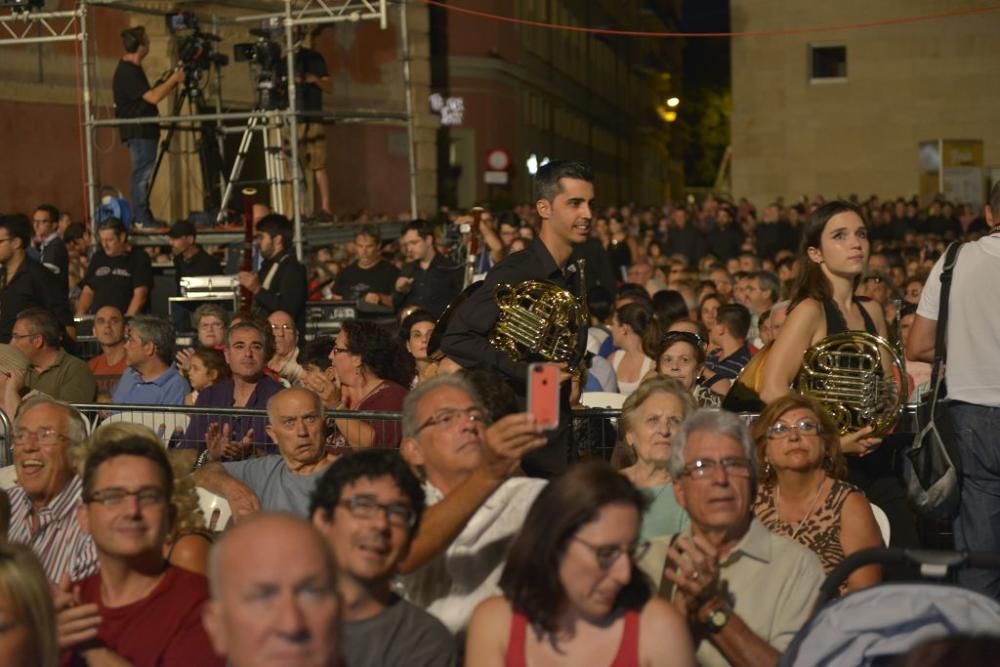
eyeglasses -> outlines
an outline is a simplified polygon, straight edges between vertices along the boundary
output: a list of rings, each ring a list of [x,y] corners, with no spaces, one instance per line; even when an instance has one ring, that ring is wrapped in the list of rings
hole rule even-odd
[[[348,353],[351,351],[347,348],[334,346],[332,350],[335,355],[338,354]]]
[[[346,508],[353,517],[360,519],[374,519],[380,511],[384,513],[388,522],[394,526],[404,528],[411,528],[415,525],[417,517],[416,513],[410,506],[402,504],[380,504],[372,496],[359,495],[340,501],[339,505]]]
[[[782,439],[788,437],[792,430],[797,431],[800,436],[809,435],[814,435],[822,432],[821,426],[816,422],[809,419],[801,419],[795,424],[787,424],[783,422],[776,422],[767,428],[767,434],[770,439]]]
[[[278,331],[287,332],[291,331],[295,329],[294,325],[282,324],[270,324],[271,331]]]
[[[113,487],[94,492],[85,498],[85,502],[101,504],[106,507],[118,506],[130,497],[136,497],[140,507],[148,507],[161,504],[165,499],[165,491],[158,487],[147,486],[134,491],[129,491],[120,487]]]
[[[25,445],[29,440],[34,439],[38,444],[48,446],[55,445],[66,437],[54,429],[49,427],[43,427],[36,430],[32,430],[24,428],[17,429],[13,434],[13,443],[16,445]]]
[[[650,547],[650,541],[646,540],[635,543],[626,548],[619,545],[594,545],[578,537],[574,537],[573,540],[583,545],[592,551],[601,570],[608,571],[623,554],[627,554],[632,563],[642,559]]]
[[[464,409],[454,408],[444,409],[433,415],[417,428],[416,433],[419,433],[426,428],[432,426],[442,426],[446,428],[455,424],[463,415],[474,423],[488,423],[488,414],[481,408],[477,406],[472,406]]]
[[[751,473],[751,463],[749,459],[741,457],[728,457],[720,460],[710,459],[697,459],[682,470],[681,476],[689,476],[693,481],[712,477],[720,464],[727,476],[738,477],[749,477]]]
[[[39,333],[28,333],[24,334],[12,333],[11,336],[12,339],[28,338],[40,335]]]

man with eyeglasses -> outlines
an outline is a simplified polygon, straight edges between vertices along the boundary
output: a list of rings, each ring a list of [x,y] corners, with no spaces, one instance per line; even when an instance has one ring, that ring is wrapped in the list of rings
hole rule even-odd
[[[478,602],[497,594],[507,546],[519,530],[534,499],[544,486],[546,481],[518,476],[523,455],[545,445],[545,435],[527,412],[508,415],[488,426],[488,416],[470,383],[459,375],[440,375],[420,384],[407,395],[403,408],[401,454],[423,479],[427,510],[405,560],[399,566],[405,598],[434,615],[454,634],[463,633]]]
[[[312,522],[326,538],[332,550],[339,571],[338,582],[342,606],[342,655],[346,665],[406,665],[410,667],[448,667],[457,664],[456,645],[452,636],[440,622],[425,611],[396,595],[392,589],[392,583],[418,529],[424,508],[424,492],[419,481],[396,452],[388,450],[365,450],[341,459],[329,467],[317,484],[311,503]]]
[[[4,380],[8,389],[14,389],[23,379],[23,387],[30,391],[39,391],[59,400],[76,403],[93,401],[96,394],[96,382],[87,364],[61,347],[61,333],[57,319],[51,312],[41,308],[30,308],[19,313],[11,333],[11,344],[22,352],[29,360],[28,369],[23,376],[14,374]],[[5,403],[9,407],[18,402],[14,396],[9,396]]]
[[[42,307],[53,313],[60,328],[74,335],[73,318],[67,295],[67,286],[54,279],[52,273],[39,262],[28,257],[27,250],[30,246],[32,231],[26,215],[0,215],[0,288],[0,343],[11,343],[11,335],[18,313],[32,307]]]
[[[92,539],[80,530],[75,511],[81,500],[82,482],[75,468],[74,454],[86,436],[86,424],[78,411],[69,405],[44,396],[38,396],[24,401],[13,425],[12,450],[18,482],[7,491],[11,505],[10,524],[7,535],[8,541],[30,545],[51,581],[58,583],[66,573],[73,579],[81,579],[94,573],[97,568],[97,556]]]
[[[296,385],[305,372],[298,362],[299,349],[297,345],[299,338],[294,319],[285,310],[277,310],[268,315],[267,320],[275,341],[275,348],[274,353],[268,362],[268,368],[280,379],[291,385]]]
[[[164,557],[164,546],[175,514],[170,502],[174,486],[173,471],[162,446],[154,436],[135,435],[118,441],[103,441],[98,433],[94,449],[85,462],[83,474],[83,504],[77,511],[81,529],[92,536],[97,549],[100,572],[74,583],[64,576],[54,597],[59,645],[63,652],[63,665],[176,665],[221,666],[225,661],[216,657],[201,622],[202,609],[208,598],[207,579],[169,564]]]
[[[405,227],[400,238],[400,246],[408,262],[402,268],[399,276],[395,281],[392,299],[396,313],[408,306],[418,306],[430,311],[435,318],[439,318],[449,304],[461,292],[464,274],[460,267],[454,265],[436,251],[434,229],[427,221],[415,220]]]
[[[811,614],[824,574],[817,556],[793,541],[772,533],[751,513],[757,481],[753,444],[744,421],[732,412],[702,409],[687,418],[674,438],[669,467],[674,483],[674,495],[691,519],[689,531],[672,537],[666,550],[666,570],[663,558],[647,557],[646,563],[655,562],[650,574],[657,580],[661,573],[670,584],[660,588],[689,621],[693,636],[703,637],[696,654],[698,664],[709,667],[727,665],[774,664]]]
[[[309,517],[309,497],[322,473],[336,460],[336,456],[326,451],[322,400],[313,392],[304,388],[289,388],[281,391],[272,397],[267,404],[268,418],[267,433],[277,444],[279,453],[240,461],[207,463],[196,471],[194,478],[197,485],[228,498],[236,520],[258,511],[285,511],[304,518]]]
[[[36,208],[31,219],[35,238],[38,243],[38,258],[42,265],[59,278],[60,288],[65,288],[68,295],[68,273],[69,257],[67,249],[58,232],[60,212],[53,204],[42,204]]]

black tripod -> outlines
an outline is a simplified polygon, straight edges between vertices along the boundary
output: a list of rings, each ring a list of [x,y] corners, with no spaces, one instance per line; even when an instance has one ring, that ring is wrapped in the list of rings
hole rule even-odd
[[[217,208],[220,202],[220,192],[219,179],[222,169],[221,153],[215,129],[210,122],[205,122],[192,130],[196,135],[195,143],[202,175],[203,210],[208,211]],[[184,87],[176,97],[171,116],[177,117],[187,101],[190,113],[204,113],[207,109],[204,105],[202,91],[198,86],[197,71],[187,70]],[[170,149],[177,127],[177,122],[171,122],[165,136],[160,143],[158,153],[146,194],[146,200],[149,200],[164,157]]]

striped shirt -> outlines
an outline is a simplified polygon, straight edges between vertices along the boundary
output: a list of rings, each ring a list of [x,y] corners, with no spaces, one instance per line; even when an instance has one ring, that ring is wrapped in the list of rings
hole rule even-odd
[[[68,572],[71,580],[78,581],[97,572],[98,566],[96,549],[90,536],[81,530],[77,518],[77,508],[81,502],[82,488],[82,479],[77,475],[72,478],[58,495],[45,507],[38,511],[37,529],[33,534],[31,529],[33,510],[31,499],[19,484],[8,490],[11,507],[11,519],[8,535],[9,542],[28,544],[39,559],[50,580],[58,584],[64,572]]]

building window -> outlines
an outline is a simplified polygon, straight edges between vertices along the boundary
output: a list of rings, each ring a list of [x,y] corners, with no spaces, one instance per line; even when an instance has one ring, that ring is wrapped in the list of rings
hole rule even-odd
[[[810,45],[810,81],[814,83],[833,82],[842,82],[847,80],[847,50],[845,45]]]

